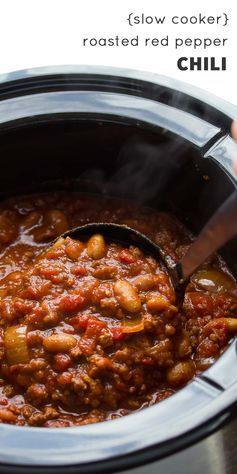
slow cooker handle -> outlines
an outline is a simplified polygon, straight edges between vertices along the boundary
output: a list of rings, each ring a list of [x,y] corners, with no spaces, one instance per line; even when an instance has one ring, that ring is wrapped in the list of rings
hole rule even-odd
[[[233,180],[235,187],[237,186],[237,177],[234,172],[233,167],[233,162],[236,158],[237,161],[237,143],[228,135],[226,135],[218,141],[205,153],[204,158],[210,157],[217,161],[231,176]]]

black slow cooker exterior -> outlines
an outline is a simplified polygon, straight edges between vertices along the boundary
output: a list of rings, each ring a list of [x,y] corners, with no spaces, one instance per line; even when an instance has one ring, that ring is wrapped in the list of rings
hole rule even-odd
[[[129,198],[158,208],[172,210],[195,232],[199,230],[218,206],[237,186],[232,173],[232,158],[237,155],[237,146],[230,137],[229,132],[232,119],[237,116],[237,108],[192,86],[153,74],[109,68],[69,67],[43,68],[9,74],[0,78],[0,142],[1,162],[0,193],[2,198],[17,193],[54,189],[79,190]],[[227,350],[217,363],[175,395],[157,405],[118,420],[74,428],[50,429],[10,426],[5,424],[0,426],[0,472],[9,473],[32,472],[36,473],[47,472],[90,473],[119,471],[165,457],[194,443],[215,430],[235,415],[237,396],[236,343],[234,339]],[[237,243],[234,239],[221,251],[233,273],[237,276]]]

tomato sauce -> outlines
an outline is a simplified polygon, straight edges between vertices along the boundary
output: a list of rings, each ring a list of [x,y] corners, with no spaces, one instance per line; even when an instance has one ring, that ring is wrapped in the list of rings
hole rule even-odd
[[[182,297],[175,295],[168,273],[163,264],[134,246],[125,247],[118,243],[107,241],[103,235],[97,234],[83,241],[58,236],[70,228],[90,222],[114,222],[126,224],[141,231],[157,242],[171,262],[177,262],[186,251],[192,238],[182,224],[171,215],[123,201],[73,193],[51,193],[14,198],[0,204],[0,421],[11,424],[50,427],[74,426],[114,419],[159,402],[173,394],[214,362],[221,354],[237,329],[236,306],[236,282],[220,258],[215,255],[193,275]]]

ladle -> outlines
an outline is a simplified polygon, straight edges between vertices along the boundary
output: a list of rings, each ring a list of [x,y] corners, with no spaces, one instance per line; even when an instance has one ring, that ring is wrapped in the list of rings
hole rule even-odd
[[[178,263],[173,266],[168,262],[161,248],[149,238],[140,232],[125,225],[112,223],[91,223],[81,226],[79,226],[64,233],[61,237],[81,238],[89,236],[93,234],[101,234],[109,240],[119,242],[126,245],[135,245],[156,258],[162,260],[169,272],[174,288],[177,289],[179,285],[183,284],[192,274],[206,259],[237,234],[237,191],[234,191],[218,209],[210,219],[190,246],[185,256]]]

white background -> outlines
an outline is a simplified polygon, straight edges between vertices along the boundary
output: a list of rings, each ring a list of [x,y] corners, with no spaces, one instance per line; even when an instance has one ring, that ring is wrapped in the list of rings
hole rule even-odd
[[[0,0],[0,42],[1,48],[0,73],[7,73],[11,71],[40,66],[70,64],[94,64],[124,67],[148,71],[166,75],[194,84],[228,100],[237,105],[237,2],[233,0],[200,0],[196,2],[188,0],[167,0],[162,2],[155,0],[82,0]],[[142,37],[155,37],[160,38],[169,34],[172,41],[174,36],[183,37],[223,37],[228,38],[225,48],[217,47],[208,48],[205,53],[202,48],[195,51],[192,47],[176,50],[158,47],[148,48],[117,47],[83,48],[82,43],[82,37],[112,37],[117,34],[121,37],[132,37],[138,34]],[[130,27],[125,20],[130,12],[149,15],[167,16],[180,15],[190,16],[199,14],[216,16],[226,12],[230,18],[229,24],[225,27],[214,25],[186,25],[174,26],[141,25]],[[183,72],[179,71],[176,64],[179,57],[184,56],[206,56],[227,57],[227,71],[219,72],[215,71]]]

